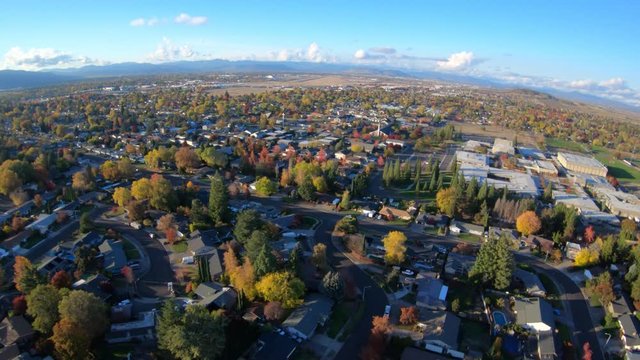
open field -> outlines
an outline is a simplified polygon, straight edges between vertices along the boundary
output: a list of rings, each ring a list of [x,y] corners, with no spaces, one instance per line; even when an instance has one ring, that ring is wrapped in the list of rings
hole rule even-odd
[[[516,132],[515,130],[496,125],[482,125],[470,123],[454,122],[452,124],[455,126],[456,130],[464,134],[470,135],[491,137],[494,138],[503,138],[513,140],[517,137],[518,144],[531,146],[535,146],[542,137],[537,135],[521,132]]]
[[[595,158],[609,168],[609,174],[617,178],[618,180],[623,182],[630,181],[640,182],[640,170],[628,165],[621,160],[615,158],[611,150],[601,147],[597,147],[593,146],[593,151]]]
[[[574,141],[556,138],[546,138],[545,141],[546,146],[552,148],[556,150],[567,150],[575,152],[583,153],[586,151],[584,146]]]

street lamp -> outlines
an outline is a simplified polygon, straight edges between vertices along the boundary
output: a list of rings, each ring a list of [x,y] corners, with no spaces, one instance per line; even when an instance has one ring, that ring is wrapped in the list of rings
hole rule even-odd
[[[372,286],[366,286],[363,288],[362,297],[362,301],[364,301],[367,288],[369,288]]]

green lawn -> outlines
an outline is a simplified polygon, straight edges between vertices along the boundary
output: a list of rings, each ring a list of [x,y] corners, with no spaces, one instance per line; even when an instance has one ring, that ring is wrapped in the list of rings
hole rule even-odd
[[[140,259],[140,254],[135,246],[125,239],[124,241],[123,239],[123,248],[128,261]]]
[[[177,242],[172,245],[172,250],[177,253],[182,253],[187,251],[188,247],[188,245],[186,241],[181,241]]]
[[[640,171],[628,165],[621,160],[617,159],[613,156],[612,151],[603,147],[598,147],[594,146],[593,150],[595,158],[607,166],[609,171],[608,173],[621,181],[640,181]]]
[[[327,325],[327,335],[332,338],[335,338],[347,322],[349,320],[350,316],[353,311],[353,303],[341,302],[334,308],[330,318]]]
[[[467,233],[463,233],[458,235],[458,238],[464,241],[476,243],[480,243],[482,242],[482,238],[479,236],[472,234]]]
[[[319,223],[319,221],[313,217],[305,216],[303,218],[301,229],[314,229]]]
[[[548,147],[552,147],[558,149],[563,149],[578,152],[585,152],[585,149],[583,145],[571,140],[562,139],[556,138],[546,138],[545,143]]]

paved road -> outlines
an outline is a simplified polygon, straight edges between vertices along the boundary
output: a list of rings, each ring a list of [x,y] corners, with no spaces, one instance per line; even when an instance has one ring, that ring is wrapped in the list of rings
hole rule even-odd
[[[135,229],[119,221],[113,221],[106,219],[97,219],[96,223],[109,227],[120,233],[132,238],[138,242],[146,251],[150,261],[150,270],[146,273],[138,284],[138,295],[145,297],[165,297],[170,295],[167,286],[167,282],[175,282],[175,274],[173,270],[167,253],[160,241],[156,239],[151,239],[145,231]]]

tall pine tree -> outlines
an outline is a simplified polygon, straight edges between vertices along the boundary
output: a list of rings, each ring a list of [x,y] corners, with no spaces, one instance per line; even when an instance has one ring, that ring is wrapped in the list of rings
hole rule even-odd
[[[209,203],[209,211],[212,219],[215,224],[223,224],[230,220],[230,212],[228,206],[228,191],[224,184],[223,180],[219,173],[216,173],[211,180]]]

